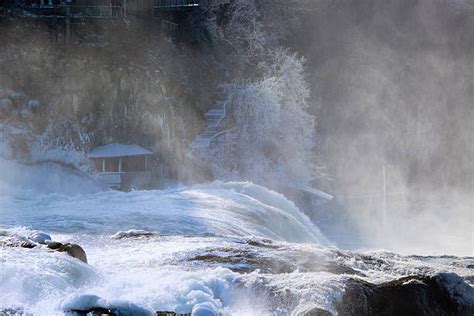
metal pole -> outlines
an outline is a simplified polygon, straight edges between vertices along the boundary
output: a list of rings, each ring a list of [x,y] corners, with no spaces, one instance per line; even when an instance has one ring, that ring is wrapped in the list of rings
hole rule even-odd
[[[382,215],[382,219],[383,227],[386,228],[386,215],[387,217],[386,208],[386,173],[385,166],[384,164],[382,168],[383,182],[383,196]]]

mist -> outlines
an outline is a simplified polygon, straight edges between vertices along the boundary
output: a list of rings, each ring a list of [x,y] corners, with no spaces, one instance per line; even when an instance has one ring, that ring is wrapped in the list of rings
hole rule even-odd
[[[311,183],[336,197],[324,206],[299,204],[317,224],[323,225],[322,217],[331,217],[328,230],[352,247],[378,247],[400,252],[472,254],[473,250],[474,121],[474,39],[473,4],[468,1],[373,1],[294,1],[288,3],[279,1],[236,1],[224,10],[218,2],[207,3],[208,18],[194,21],[190,38],[175,40],[149,32],[156,26],[152,21],[131,18],[126,28],[116,21],[74,24],[71,44],[63,45],[64,34],[40,22],[8,21],[2,25],[1,41],[5,43],[1,51],[0,97],[4,100],[0,115],[7,123],[1,126],[4,140],[12,148],[6,156],[28,163],[58,162],[88,172],[92,169],[84,160],[85,152],[101,144],[113,142],[137,142],[158,152],[152,164],[161,170],[160,177],[190,183],[213,179],[252,181],[283,193],[298,202],[298,195],[288,190],[289,183]],[[228,101],[230,114],[224,125],[236,140],[234,152],[218,142],[211,157],[196,155],[191,161],[187,158],[190,144],[205,124],[203,115],[218,100]],[[218,88],[230,84],[231,89]]]
[[[193,316],[276,315],[474,315],[474,1],[468,0],[57,0],[0,0],[0,315],[188,315]]]
[[[317,117],[317,135],[319,142],[319,153],[327,167],[330,178],[325,184],[330,192],[335,192],[345,214],[355,223],[364,243],[396,251],[472,255],[474,248],[473,194],[474,182],[474,65],[472,57],[474,52],[474,19],[473,2],[467,1],[347,1],[319,2],[306,11],[300,28],[295,30],[291,44],[306,56],[312,91],[312,111]],[[386,204],[384,217],[384,196],[383,171],[385,167]]]

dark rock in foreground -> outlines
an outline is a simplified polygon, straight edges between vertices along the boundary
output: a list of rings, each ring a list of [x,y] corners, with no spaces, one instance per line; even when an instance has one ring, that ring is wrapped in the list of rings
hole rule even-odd
[[[433,276],[411,276],[402,278],[398,280],[376,285],[359,280],[352,279],[347,283],[345,292],[341,300],[335,304],[339,315],[376,315],[397,316],[402,315],[406,316],[415,315],[463,315],[470,316],[474,315],[474,290],[459,276],[453,273],[443,273]]]
[[[24,248],[31,249],[37,246],[37,244],[25,238],[13,236],[1,236],[0,241],[0,247],[19,247]]]
[[[328,311],[323,309],[317,308],[313,308],[313,309],[305,313],[304,316],[332,316],[331,312]]]
[[[123,314],[109,309],[99,307],[95,307],[85,310],[70,310],[66,312],[68,315],[81,316],[119,316]],[[164,311],[157,311],[154,316],[191,316],[191,313],[182,314],[174,313],[176,312]]]
[[[0,231],[0,247],[14,247],[31,249],[33,248],[46,246],[48,249],[66,253],[70,256],[80,260],[80,261],[87,263],[87,256],[83,248],[77,244],[69,243],[64,243],[59,242],[51,241],[51,237],[47,234],[40,232],[36,232],[31,235],[27,238],[25,237],[7,233]]]
[[[55,250],[61,252],[65,252],[69,255],[80,260],[85,263],[87,263],[87,257],[85,252],[82,247],[76,244],[68,243],[63,244],[59,242],[51,242],[46,246],[50,249]]]

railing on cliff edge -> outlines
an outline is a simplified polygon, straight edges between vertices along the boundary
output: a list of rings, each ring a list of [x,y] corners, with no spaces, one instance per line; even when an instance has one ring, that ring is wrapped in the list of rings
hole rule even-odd
[[[156,9],[165,10],[182,9],[198,7],[199,5],[200,0],[154,0],[154,8]]]

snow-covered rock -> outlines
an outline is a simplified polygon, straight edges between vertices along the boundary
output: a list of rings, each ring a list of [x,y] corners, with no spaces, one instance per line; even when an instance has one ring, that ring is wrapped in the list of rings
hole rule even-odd
[[[192,316],[216,316],[218,312],[218,311],[214,305],[209,302],[205,302],[203,303],[197,304],[193,307],[192,312]]]
[[[50,235],[47,234],[42,232],[34,232],[28,237],[30,240],[40,244],[46,244],[50,242],[51,242],[52,239],[51,239]]]
[[[122,300],[112,301],[108,301],[99,297],[99,296],[87,294],[75,295],[67,299],[60,304],[59,308],[68,314],[74,314],[74,313],[82,315],[86,313],[91,313],[100,312],[100,314],[106,312],[114,315],[133,316],[152,316],[156,314],[153,311],[128,301]]]
[[[76,244],[71,243],[67,243],[63,244],[59,242],[51,242],[46,246],[50,249],[55,250],[60,252],[64,252],[73,257],[85,263],[87,263],[87,256],[83,248],[80,246]]]

